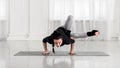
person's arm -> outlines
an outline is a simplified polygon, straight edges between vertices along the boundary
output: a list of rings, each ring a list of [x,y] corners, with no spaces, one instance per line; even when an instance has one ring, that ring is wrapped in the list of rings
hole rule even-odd
[[[47,45],[48,39],[50,37],[47,37],[43,39],[43,46],[44,50],[43,54],[47,55],[48,53]]]
[[[47,44],[48,43],[43,43],[44,51],[44,53],[48,53]]]
[[[74,49],[75,45],[74,42],[75,42],[73,37],[71,37],[71,41],[72,41],[70,49],[70,55],[74,55]]]
[[[73,55],[74,53],[74,47],[75,47],[74,43],[72,43],[70,49],[70,55]]]

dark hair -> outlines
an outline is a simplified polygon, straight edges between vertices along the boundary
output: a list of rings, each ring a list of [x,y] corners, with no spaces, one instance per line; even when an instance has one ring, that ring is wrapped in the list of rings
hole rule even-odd
[[[57,39],[57,40],[61,38],[62,38],[62,36],[60,32],[56,31],[54,31],[53,38],[53,39]]]

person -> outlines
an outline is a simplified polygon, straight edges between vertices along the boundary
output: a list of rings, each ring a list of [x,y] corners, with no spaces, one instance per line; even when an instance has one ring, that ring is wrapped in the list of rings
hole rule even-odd
[[[52,49],[53,53],[55,53],[54,46],[59,47],[66,45],[70,45],[69,44],[71,45],[69,54],[72,55],[76,54],[74,52],[75,43],[74,45],[75,41],[75,38],[84,38],[94,36],[98,36],[99,35],[99,31],[97,30],[93,30],[89,32],[83,33],[71,33],[71,29],[73,21],[73,16],[71,15],[69,15],[64,25],[64,26],[59,27],[55,30],[54,31],[51,35],[44,38],[43,41],[43,45],[44,49],[43,53],[44,55],[48,55],[49,53],[47,47],[47,43],[52,44]]]

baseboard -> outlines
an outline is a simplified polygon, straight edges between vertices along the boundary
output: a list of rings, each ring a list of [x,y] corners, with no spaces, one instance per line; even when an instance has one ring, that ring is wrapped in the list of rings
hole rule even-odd
[[[27,40],[27,34],[9,34],[7,40]]]
[[[41,40],[45,37],[48,35],[46,35],[34,34],[9,34],[7,40]]]
[[[8,39],[5,38],[0,38],[0,41],[4,41]]]

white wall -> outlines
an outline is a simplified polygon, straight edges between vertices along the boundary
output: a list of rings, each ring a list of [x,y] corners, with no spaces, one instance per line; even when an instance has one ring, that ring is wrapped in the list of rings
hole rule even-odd
[[[50,31],[48,27],[50,27],[48,26],[52,24],[50,23],[48,23],[49,4],[48,5],[49,0],[9,0],[10,2],[9,1],[9,6],[10,12],[9,10],[10,15],[9,15],[8,32],[8,40],[40,40],[44,37],[48,35],[48,31]],[[108,14],[110,13],[114,13],[113,16],[112,15],[110,19],[105,25],[104,23],[100,26],[104,26],[107,27],[102,29],[108,30],[107,31],[105,37],[106,38],[107,36],[107,39],[112,40],[117,39],[120,35],[120,27],[119,29],[120,25],[120,0],[115,0],[115,6],[114,11],[112,11],[108,12]],[[107,9],[111,8],[113,7],[110,7]],[[109,18],[109,15],[108,16]]]
[[[114,13],[114,18],[112,26],[112,28],[111,28],[113,32],[112,31],[112,36],[115,37],[119,37],[120,39],[120,0],[115,0],[115,4]]]
[[[109,20],[108,21],[107,26],[108,30],[107,37],[108,35],[108,40],[118,40],[120,37],[120,0],[113,0],[114,3],[108,5],[110,6],[111,5],[115,5],[111,7],[106,8],[109,9],[113,9],[108,11],[110,12],[106,12],[110,15],[107,15]],[[113,14],[110,14],[111,13]]]
[[[7,34],[7,21],[8,23],[7,19],[9,18],[7,16],[8,12],[7,14],[8,8],[7,10],[8,6],[7,8],[8,5],[7,4],[8,0],[0,0],[0,40],[6,40]]]
[[[30,0],[30,38],[29,36],[30,39],[39,38],[39,39],[42,38],[47,35],[48,31],[48,0]]]
[[[7,21],[5,20],[0,20],[0,40],[6,40],[7,36],[7,27],[6,24],[7,26]]]
[[[9,9],[10,7],[10,15],[9,15],[10,17],[8,27],[9,27],[8,30],[9,28],[8,33],[9,35],[8,40],[40,40],[45,36],[47,35],[48,29],[47,30],[48,24],[47,26],[48,22],[48,0],[10,0]]]

